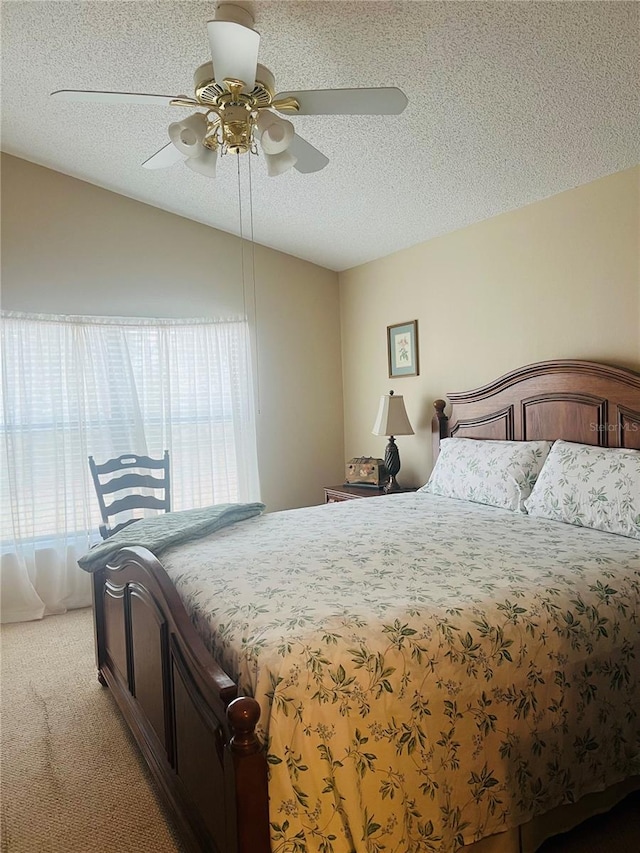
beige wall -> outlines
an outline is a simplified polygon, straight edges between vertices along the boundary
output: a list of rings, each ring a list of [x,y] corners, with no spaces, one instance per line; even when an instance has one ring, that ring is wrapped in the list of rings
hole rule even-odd
[[[590,358],[640,368],[639,168],[625,171],[340,274],[340,289],[335,273],[264,247],[256,246],[256,287],[259,390],[258,447],[263,498],[271,510],[321,502],[321,486],[342,480],[344,460],[357,455],[384,456],[385,439],[370,435],[380,396],[391,388],[404,395],[416,436],[397,438],[403,461],[400,482],[417,485],[426,479],[431,466],[429,431],[433,399],[450,391],[473,388],[517,366],[544,358]],[[238,314],[243,304],[239,275],[240,244],[237,238],[7,155],[2,156],[2,306],[7,309],[50,313],[177,317]],[[418,318],[421,376],[392,380],[387,379],[386,325]],[[343,384],[345,433],[343,445]]]
[[[370,435],[380,395],[391,389],[403,396],[416,435],[397,438],[402,460],[400,484],[417,485],[426,481],[431,465],[430,426],[433,400],[450,392],[475,388],[518,366],[544,359],[572,357],[620,364],[640,370],[640,340],[639,207],[640,167],[619,173],[350,270],[340,274],[346,457],[364,455],[383,456],[386,439]],[[420,377],[387,379],[386,325],[419,319]]]
[[[169,317],[231,316],[242,313],[243,301],[240,274],[240,240],[227,234],[8,155],[2,155],[2,308],[39,313]],[[343,435],[338,274],[258,245],[256,249],[257,363],[259,377],[258,448],[262,496],[270,510],[323,502],[322,486],[338,481],[343,476]]]

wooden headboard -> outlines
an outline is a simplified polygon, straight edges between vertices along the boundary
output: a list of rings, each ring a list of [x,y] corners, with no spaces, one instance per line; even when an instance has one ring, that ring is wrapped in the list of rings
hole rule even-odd
[[[432,429],[435,461],[441,439],[449,436],[505,440],[564,440],[606,447],[640,448],[640,373],[631,370],[588,361],[570,360],[555,360],[531,364],[515,370],[476,390],[447,395],[453,407],[448,418],[445,412],[446,401],[436,400]]]

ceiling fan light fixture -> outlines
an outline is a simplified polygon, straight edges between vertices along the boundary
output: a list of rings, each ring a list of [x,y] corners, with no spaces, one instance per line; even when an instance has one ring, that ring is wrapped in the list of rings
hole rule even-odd
[[[208,126],[207,120],[204,114],[197,112],[180,122],[174,122],[169,125],[169,137],[171,141],[180,152],[189,157],[198,156],[202,147],[202,143],[207,132]]]
[[[269,177],[275,177],[284,173],[293,167],[297,161],[297,157],[290,152],[286,150],[277,154],[269,154],[264,151],[264,156],[267,167],[267,173]]]
[[[201,146],[201,152],[194,156],[188,157],[185,161],[185,165],[191,170],[208,177],[215,178],[218,158],[218,151]]]
[[[85,101],[101,104],[157,104],[174,107],[205,110],[169,126],[170,142],[143,163],[144,168],[163,168],[183,158],[190,159],[189,168],[214,176],[218,153],[257,154],[261,145],[270,177],[281,174],[293,166],[302,174],[320,171],[328,164],[328,158],[295,133],[292,124],[276,113],[307,115],[399,115],[408,104],[406,95],[398,88],[386,87],[276,92],[274,76],[268,68],[258,63],[260,36],[254,29],[254,18],[246,2],[220,1],[217,5],[214,19],[207,24],[212,60],[199,65],[194,74],[194,96],[94,90],[57,90],[50,95],[58,101]]]

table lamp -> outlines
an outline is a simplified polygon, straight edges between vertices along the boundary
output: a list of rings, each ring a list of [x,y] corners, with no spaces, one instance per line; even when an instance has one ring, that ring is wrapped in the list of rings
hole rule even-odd
[[[394,435],[410,435],[414,434],[406,412],[403,396],[396,395],[391,390],[389,394],[381,396],[377,417],[372,431],[374,435],[390,437],[386,448],[384,462],[390,477],[384,488],[385,493],[402,491],[397,482],[396,477],[400,469],[400,458],[398,449],[395,443]]]

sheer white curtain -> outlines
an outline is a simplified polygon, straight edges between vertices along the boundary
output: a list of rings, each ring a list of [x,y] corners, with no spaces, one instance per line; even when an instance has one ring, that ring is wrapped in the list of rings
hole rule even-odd
[[[32,619],[90,604],[90,577],[76,566],[76,559],[97,540],[100,517],[87,459],[92,454],[97,462],[129,452],[160,457],[166,448],[171,454],[173,510],[218,503],[259,499],[256,445],[248,330],[246,320],[206,321],[169,321],[37,316],[5,312],[2,318],[3,380],[0,428],[2,432],[1,569],[2,622]]]

